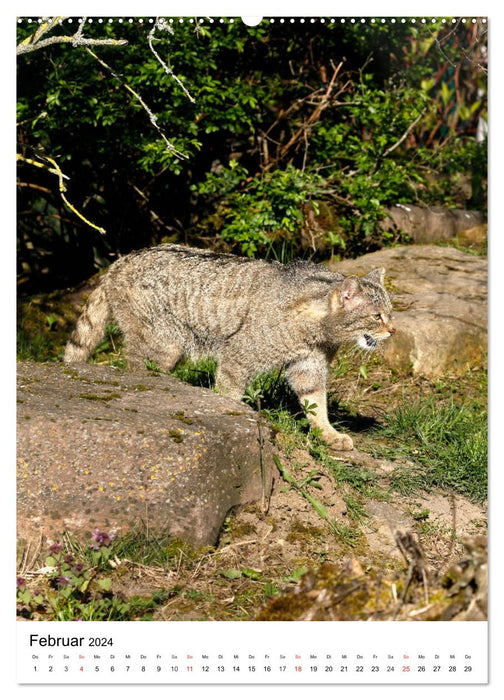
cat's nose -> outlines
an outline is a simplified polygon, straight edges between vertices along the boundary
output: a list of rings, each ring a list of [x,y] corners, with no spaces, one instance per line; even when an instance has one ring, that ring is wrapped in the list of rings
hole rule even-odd
[[[396,333],[396,331],[395,327],[391,326],[390,325],[387,329],[390,335],[392,335]]]

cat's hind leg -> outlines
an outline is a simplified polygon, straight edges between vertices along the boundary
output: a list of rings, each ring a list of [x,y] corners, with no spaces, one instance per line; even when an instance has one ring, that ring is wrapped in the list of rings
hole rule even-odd
[[[169,337],[163,336],[157,337],[154,328],[151,333],[145,327],[140,328],[137,326],[124,329],[124,352],[127,360],[128,366],[131,370],[145,369],[146,366],[145,361],[149,361],[158,366],[161,371],[168,372],[172,371],[184,355],[184,351],[181,344]]]

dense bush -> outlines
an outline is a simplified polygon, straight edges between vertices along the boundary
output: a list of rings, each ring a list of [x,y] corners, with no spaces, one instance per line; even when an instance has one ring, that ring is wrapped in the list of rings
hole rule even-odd
[[[455,204],[454,182],[468,171],[474,181],[469,205],[485,208],[486,143],[476,140],[476,129],[486,117],[486,23],[456,22],[406,23],[276,22],[250,28],[237,21],[138,22],[86,22],[85,38],[126,40],[127,45],[95,46],[53,44],[18,57],[19,269],[21,290],[32,291],[77,283],[119,253],[168,239],[223,247],[250,255],[290,256],[325,252],[353,255],[386,243],[390,235],[379,228],[385,206],[398,202]],[[322,217],[322,233],[307,247],[302,237],[327,204],[332,215]],[[73,35],[79,23],[74,19],[49,30],[44,36]],[[24,20],[18,24],[19,42],[33,42],[35,27]],[[61,169],[70,209],[61,198],[53,160]],[[107,230],[102,234],[89,223]]]

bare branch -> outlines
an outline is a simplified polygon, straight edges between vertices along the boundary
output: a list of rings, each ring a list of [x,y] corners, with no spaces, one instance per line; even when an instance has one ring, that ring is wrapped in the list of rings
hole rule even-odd
[[[271,161],[264,169],[265,171],[271,169],[279,159],[284,157],[291,147],[303,136],[306,144],[307,134],[318,120],[324,109],[331,104],[329,99],[339,72],[343,64],[342,60],[334,69],[332,77],[325,92],[315,103],[316,107],[312,113],[307,119],[292,136],[288,142],[280,148],[280,155],[276,159]],[[340,90],[338,94],[342,92]]]
[[[446,61],[454,68],[457,64],[452,61],[442,48],[442,44],[446,42],[455,35],[461,23],[460,17],[451,31],[440,39],[439,34],[435,34],[431,30],[430,32],[434,39],[437,48]],[[488,72],[487,68],[478,61],[473,60],[469,54],[459,44],[458,48],[463,57],[472,65],[486,75]],[[477,38],[477,39],[471,48],[473,51],[480,43],[487,33],[487,29],[483,29],[481,36]],[[459,66],[463,59],[458,60],[458,64]]]
[[[17,153],[17,160],[25,162],[35,166],[47,169],[50,172],[57,175],[59,182],[59,190],[61,198],[69,209],[89,226],[100,232],[102,235],[106,233],[105,229],[96,225],[90,221],[70,203],[65,194],[66,190],[64,180],[69,178],[61,170],[59,166],[54,159],[46,155],[38,156],[43,162],[34,161],[33,159],[29,159]],[[52,167],[47,166],[46,162],[50,164]]]

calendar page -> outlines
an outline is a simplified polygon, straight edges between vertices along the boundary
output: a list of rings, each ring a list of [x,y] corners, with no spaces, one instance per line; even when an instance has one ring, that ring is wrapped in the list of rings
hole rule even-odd
[[[66,683],[245,684],[461,684],[481,684],[487,682],[487,624],[482,622],[465,625],[455,635],[448,622],[403,623],[398,631],[395,621],[372,625],[369,630],[355,622],[328,623],[316,622],[308,626],[303,622],[267,622],[257,625],[235,622],[230,631],[228,622],[174,622],[153,623],[148,622],[62,623],[18,626],[18,677],[21,683]]]
[[[380,14],[311,8],[306,4],[278,11],[273,7],[213,12],[182,8],[104,15],[104,9],[63,17],[21,14],[10,22],[16,27],[17,195],[16,655],[18,687],[68,685],[484,685],[488,683],[487,425],[488,17],[481,15]]]

